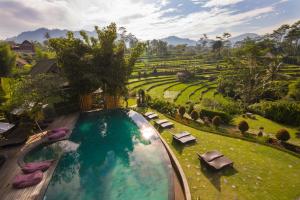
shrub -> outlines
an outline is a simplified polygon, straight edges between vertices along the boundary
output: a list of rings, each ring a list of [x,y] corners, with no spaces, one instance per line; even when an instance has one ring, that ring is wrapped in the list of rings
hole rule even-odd
[[[216,127],[219,127],[222,121],[220,117],[219,116],[215,116],[212,120],[212,124]]]
[[[224,123],[228,124],[232,119],[233,118],[229,115],[223,112],[217,111],[213,111],[206,109],[201,109],[201,111],[199,113],[200,118],[203,119],[205,118],[203,117],[207,117],[212,118],[215,116],[219,116]]]
[[[194,109],[194,103],[190,103],[189,106],[189,108],[187,113],[190,115]]]
[[[259,103],[249,106],[249,110],[250,110],[254,113],[260,114],[261,115],[267,118],[275,121],[278,122],[290,125],[296,125],[300,124],[300,105],[294,102],[283,101],[271,102],[266,101]]]
[[[174,117],[177,111],[176,106],[176,105],[169,102],[163,101],[165,100],[156,99],[152,99],[152,100],[148,102],[150,103],[148,105],[152,108],[158,110],[160,112]]]
[[[196,121],[199,117],[198,112],[194,110],[191,112],[191,118]]]
[[[181,106],[178,111],[181,117],[182,119],[184,115],[186,111],[186,110],[184,106]]]
[[[288,131],[285,129],[281,129],[277,132],[276,137],[277,139],[281,141],[286,141],[290,139],[290,135]]]
[[[245,133],[247,130],[248,132],[249,126],[247,122],[243,120],[244,121],[241,121],[238,125],[238,129],[242,132],[240,133]]]

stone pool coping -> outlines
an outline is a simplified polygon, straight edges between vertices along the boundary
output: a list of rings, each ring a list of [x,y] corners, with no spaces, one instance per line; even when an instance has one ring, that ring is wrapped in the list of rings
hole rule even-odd
[[[166,150],[171,162],[173,168],[179,180],[184,193],[185,199],[186,200],[191,200],[191,195],[188,183],[186,177],[180,164],[175,155],[170,148],[166,142],[161,136],[159,132],[154,128],[152,124],[147,121],[141,114],[135,111],[131,110],[129,112],[129,116],[137,125],[140,129],[145,125],[153,130],[157,135],[160,139]]]

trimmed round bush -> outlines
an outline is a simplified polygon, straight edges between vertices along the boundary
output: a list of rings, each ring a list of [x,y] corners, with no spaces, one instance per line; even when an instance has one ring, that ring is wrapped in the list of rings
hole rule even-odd
[[[196,121],[199,117],[199,115],[197,111],[193,110],[191,113],[191,118]]]
[[[184,115],[186,111],[186,110],[184,106],[181,106],[178,111],[181,117],[182,119]]]
[[[239,122],[238,127],[239,130],[243,133],[244,133],[249,130],[249,126],[247,122],[243,120],[244,121]]]
[[[219,127],[220,126],[222,121],[220,117],[221,116],[215,116],[214,118],[213,116],[212,123],[214,126]]]
[[[285,129],[281,129],[277,132],[276,137],[277,139],[281,141],[288,141],[290,139],[290,135],[288,131]]]

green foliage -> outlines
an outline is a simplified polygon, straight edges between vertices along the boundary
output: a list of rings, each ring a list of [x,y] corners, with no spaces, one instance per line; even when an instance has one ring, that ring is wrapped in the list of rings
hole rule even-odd
[[[276,138],[281,141],[286,141],[290,139],[290,135],[288,131],[285,129],[280,129],[276,134]]]
[[[219,92],[228,96],[232,97],[236,99],[241,99],[244,105],[248,105],[256,102],[260,100],[263,96],[263,94],[271,88],[275,89],[272,84],[279,76],[279,71],[282,65],[281,60],[281,56],[276,49],[277,49],[276,44],[270,40],[265,40],[257,42],[249,39],[241,43],[240,47],[233,49],[233,56],[227,59],[227,64],[230,69],[229,71],[225,71],[220,75],[218,87]]]
[[[216,116],[219,116],[223,122],[227,124],[228,123],[232,120],[232,117],[226,113],[218,111],[214,111],[206,109],[201,109],[199,113],[200,118],[203,119],[205,118],[203,117],[207,117],[211,119]]]
[[[199,117],[199,115],[197,111],[193,110],[191,114],[191,118],[196,121]]]
[[[148,104],[151,108],[155,109],[162,113],[175,117],[175,115],[177,111],[176,105],[172,103],[159,99],[152,99]]]
[[[111,95],[124,95],[127,91],[126,84],[136,61],[139,56],[143,51],[144,45],[141,43],[136,44],[134,48],[132,48],[129,55],[125,55],[125,41],[116,41],[117,37],[116,24],[112,23],[112,24],[100,30],[98,27],[94,27],[97,34],[97,38],[91,37],[90,39],[85,32],[81,31],[80,33],[84,40],[76,39],[71,31],[68,33],[66,38],[55,38],[49,39],[49,45],[56,53],[59,64],[61,65],[71,85],[76,88],[79,94],[87,94],[100,87],[102,87],[105,93]]]
[[[244,121],[239,122],[238,127],[238,129],[242,132],[240,133],[245,133],[247,130],[248,132],[249,126],[247,122],[243,120]]]
[[[249,109],[253,112],[261,115],[267,118],[275,121],[278,122],[290,125],[299,125],[300,123],[300,105],[296,103],[287,101],[281,101],[273,102],[265,101],[260,103],[259,103],[249,106]]]
[[[187,112],[190,116],[191,113],[194,109],[194,103],[191,102],[189,105],[189,107]]]
[[[292,83],[289,87],[289,94],[288,92],[289,97],[297,101],[300,101],[300,79],[297,79],[296,82]]]
[[[182,119],[184,115],[186,111],[186,110],[184,106],[180,106],[178,110],[178,111],[180,115]]]
[[[203,106],[214,110],[219,110],[223,112],[227,113],[230,115],[239,114],[243,111],[242,106],[240,101],[234,101],[234,100],[230,98],[220,97],[222,98],[217,98],[213,97],[215,98],[203,98],[201,103],[202,103]]]
[[[214,118],[213,116],[212,123],[215,127],[219,127],[221,125],[222,121],[220,117],[221,116],[215,116]]]
[[[41,74],[33,77],[27,76],[15,81],[12,87],[12,98],[7,102],[6,107],[7,110],[10,110],[14,108],[22,108],[27,113],[28,113],[31,118],[35,120],[39,120],[41,111],[44,105],[53,104],[61,100],[60,95],[60,88],[64,81],[63,79],[54,75],[47,74]]]
[[[16,63],[16,56],[11,49],[9,45],[9,44],[1,42],[0,43],[0,77],[4,77],[9,75],[10,74],[13,67],[15,67]]]

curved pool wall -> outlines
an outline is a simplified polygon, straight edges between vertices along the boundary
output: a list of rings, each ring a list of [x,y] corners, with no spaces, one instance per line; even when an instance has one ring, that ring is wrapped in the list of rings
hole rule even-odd
[[[132,111],[127,112],[123,110],[114,110],[112,111],[104,111],[82,114],[77,122],[70,138],[68,142],[74,146],[71,151],[65,152],[62,156],[51,179],[44,197],[45,200],[70,200],[92,200],[97,199],[102,200],[162,200],[173,199],[173,169],[167,152],[153,127],[139,119],[138,114]]]

